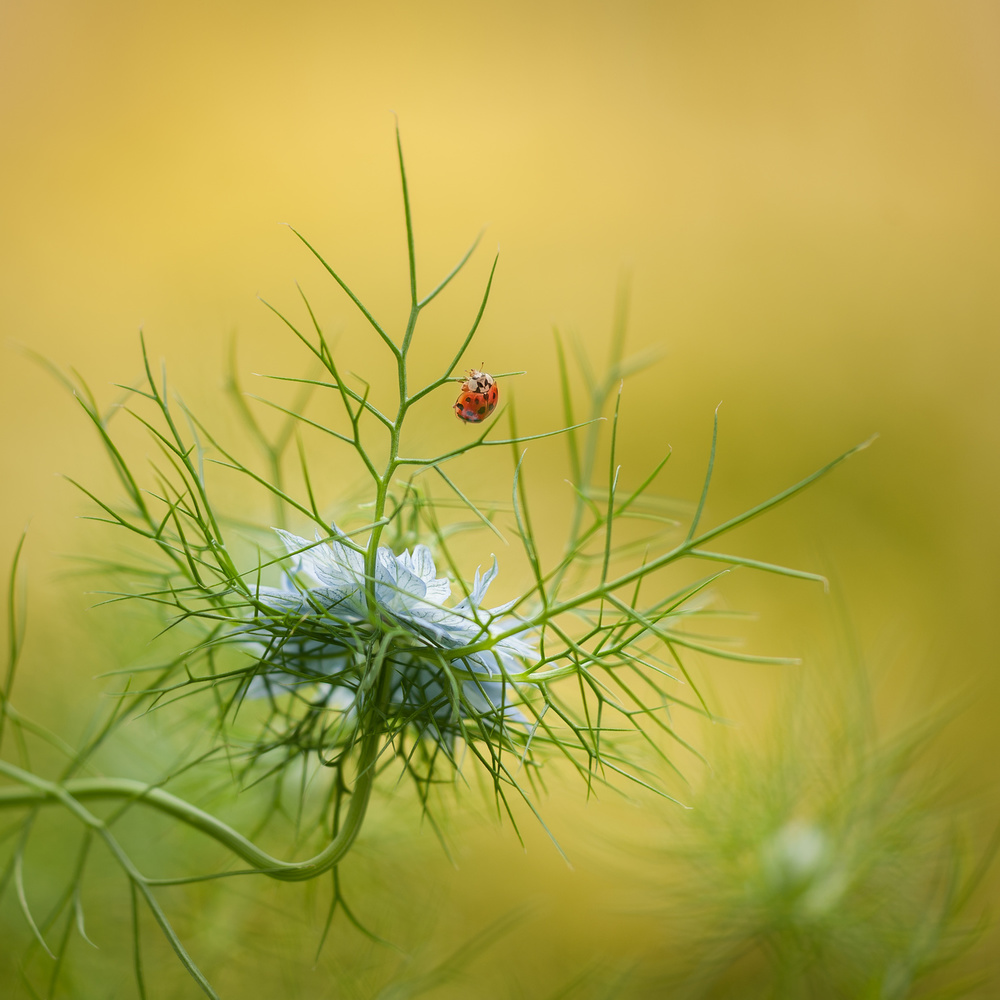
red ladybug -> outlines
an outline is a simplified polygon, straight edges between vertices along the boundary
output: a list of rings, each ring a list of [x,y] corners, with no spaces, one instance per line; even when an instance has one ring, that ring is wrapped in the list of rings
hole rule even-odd
[[[466,380],[462,383],[460,396],[454,406],[457,417],[463,421],[475,423],[481,421],[496,409],[499,391],[494,378],[487,373],[474,369],[470,369]]]

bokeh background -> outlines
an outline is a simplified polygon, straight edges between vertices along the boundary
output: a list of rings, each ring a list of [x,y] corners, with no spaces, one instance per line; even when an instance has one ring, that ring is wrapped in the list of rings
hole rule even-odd
[[[213,413],[232,334],[238,334],[244,370],[301,374],[302,358],[256,296],[294,307],[296,279],[318,298],[324,320],[364,370],[363,328],[282,222],[303,230],[390,325],[406,319],[405,249],[391,113],[402,123],[423,287],[445,272],[484,224],[487,237],[454,296],[426,321],[427,352],[464,329],[498,244],[501,261],[479,348],[488,369],[529,371],[508,390],[526,427],[557,421],[552,324],[603,354],[622,277],[631,281],[630,346],[662,350],[660,363],[635,378],[623,401],[623,465],[644,466],[669,443],[675,450],[663,491],[688,501],[698,496],[715,406],[721,399],[718,468],[707,514],[719,520],[781,488],[877,430],[880,440],[836,475],[741,536],[739,551],[829,573],[835,591],[736,574],[726,601],[761,613],[746,629],[751,651],[802,656],[807,677],[836,673],[849,630],[869,674],[876,717],[887,732],[959,698],[962,712],[933,745],[930,766],[975,844],[997,823],[1000,408],[1000,8],[990,0],[855,0],[834,5],[790,0],[533,3],[160,2],[5,0],[0,5],[0,524],[0,558],[8,559],[26,522],[34,652],[21,683],[27,704],[68,719],[102,690],[91,678],[141,650],[106,614],[90,612],[64,556],[88,548],[83,502],[56,473],[111,484],[89,427],[71,398],[19,345],[82,371],[106,401],[139,371],[139,328],[191,403]],[[415,820],[365,847],[376,924],[402,914],[427,926],[428,966],[501,914],[516,913],[513,931],[479,959],[476,982],[503,995],[550,996],[595,954],[628,964],[637,940],[666,948],[641,887],[656,881],[653,862],[624,837],[662,822],[662,813],[634,803],[578,803],[580,788],[556,780],[546,807],[576,866],[570,870],[537,829],[527,832],[527,852],[479,806],[456,822],[457,871]],[[313,929],[292,892],[272,894],[253,935],[232,915],[209,961],[235,995],[333,996],[330,965],[312,966]],[[718,707],[749,740],[782,726],[787,668],[738,666],[708,671]],[[377,948],[365,978],[341,955],[345,995],[371,996],[380,986]],[[162,996],[194,995],[164,957]],[[969,962],[986,969],[998,937],[992,930]],[[998,892],[995,878],[980,891],[980,910]]]

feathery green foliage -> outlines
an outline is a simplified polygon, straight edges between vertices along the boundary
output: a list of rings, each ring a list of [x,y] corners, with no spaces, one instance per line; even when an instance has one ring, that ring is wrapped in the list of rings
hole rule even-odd
[[[935,740],[957,712],[938,711],[889,738],[879,735],[864,667],[854,663],[846,672],[826,671],[821,687],[801,676],[790,680],[779,720],[764,746],[716,746],[715,769],[684,816],[667,816],[649,868],[659,897],[657,918],[671,947],[646,954],[644,975],[635,977],[635,995],[669,995],[680,999],[778,997],[787,1000],[859,997],[887,1000],[965,996],[984,985],[983,968],[954,966],[979,940],[986,925],[969,905],[1000,845],[1000,828],[977,856],[961,830],[971,817],[927,760]]]
[[[676,770],[675,752],[694,752],[671,724],[672,706],[712,715],[685,664],[693,653],[754,663],[787,661],[737,652],[692,633],[706,591],[733,565],[822,582],[821,576],[717,550],[723,537],[806,488],[860,449],[855,447],[777,495],[714,527],[703,527],[716,444],[695,513],[686,525],[663,518],[651,492],[670,455],[657,456],[632,490],[623,489],[616,456],[622,382],[647,359],[626,357],[624,293],[608,359],[599,377],[577,352],[588,395],[579,411],[563,340],[556,335],[565,426],[522,434],[508,405],[509,432],[500,432],[493,417],[463,445],[428,455],[403,450],[403,429],[418,402],[454,387],[484,315],[496,272],[495,259],[469,330],[427,384],[413,384],[409,362],[420,316],[470,260],[478,239],[440,283],[420,297],[408,187],[399,146],[409,265],[410,312],[402,332],[388,330],[305,236],[292,231],[359,310],[398,390],[395,406],[375,405],[369,384],[343,369],[305,294],[303,324],[268,305],[322,373],[316,378],[280,378],[301,387],[292,405],[268,404],[285,416],[276,436],[253,413],[232,364],[228,391],[267,467],[240,456],[179,400],[142,346],[143,377],[106,413],[80,377],[70,381],[118,476],[126,500],[109,502],[77,483],[97,509],[95,517],[125,532],[136,559],[114,569],[120,588],[108,601],[144,600],[161,610],[171,634],[185,636],[182,651],[154,669],[129,673],[113,709],[84,744],[73,748],[15,711],[9,697],[22,642],[13,595],[0,742],[10,730],[15,748],[0,743],[0,812],[18,815],[0,890],[13,889],[38,945],[54,957],[48,992],[54,993],[69,939],[85,933],[82,879],[94,846],[102,842],[128,883],[133,908],[135,980],[144,996],[142,925],[148,913],[205,994],[216,995],[171,924],[158,898],[161,887],[240,873],[296,882],[333,873],[331,910],[360,926],[341,891],[337,870],[362,829],[374,784],[381,773],[410,780],[433,823],[433,788],[475,762],[488,776],[498,810],[517,826],[518,800],[537,816],[542,761],[561,758],[584,779],[585,787],[630,782],[666,796],[656,772],[619,737],[640,735],[654,756]],[[297,861],[278,858],[176,790],[200,768],[216,777],[223,762],[238,788],[269,789],[270,817],[290,808],[315,853]],[[189,759],[148,781],[90,773],[96,754],[127,719],[181,709],[199,720],[203,741]],[[152,877],[141,869],[114,829],[121,818],[136,809],[155,811],[218,842],[242,865],[207,876],[185,872]],[[45,918],[34,913],[24,881],[25,848],[42,806],[59,806],[84,831],[77,863],[57,904]],[[524,444],[556,435],[566,442],[572,481],[565,543],[553,561],[535,533]],[[517,537],[530,571],[529,585],[511,602],[490,610],[482,602],[498,567],[468,580],[455,535],[471,527]],[[308,445],[318,437],[356,457],[367,478],[368,496],[353,508],[316,493]],[[513,453],[509,496],[476,501],[462,481],[462,459],[485,448]],[[277,537],[219,507],[215,485],[221,469],[241,477],[247,492],[273,508]],[[139,422],[157,453],[147,471],[129,458],[118,428],[124,419]],[[67,758],[49,777],[34,772],[27,750],[28,739],[45,739]],[[307,415],[310,401],[322,393],[334,399],[343,413],[335,427]],[[709,562],[723,567],[707,574],[670,576],[675,566]],[[308,526],[312,539],[290,533],[286,525]],[[448,604],[453,581],[463,592],[462,601]]]

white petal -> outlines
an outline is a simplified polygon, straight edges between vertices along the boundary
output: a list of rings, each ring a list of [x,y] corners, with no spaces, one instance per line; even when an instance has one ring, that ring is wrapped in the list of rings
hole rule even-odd
[[[267,607],[278,609],[284,613],[308,610],[305,594],[291,587],[282,589],[260,586],[255,590],[255,596],[258,601]]]
[[[485,574],[481,576],[479,567],[477,567],[470,595],[457,604],[454,610],[458,611],[479,608],[488,588],[499,572],[495,555],[492,555],[492,567]]]
[[[533,644],[517,637],[518,636],[512,636],[499,641],[495,647],[500,649],[509,655],[531,658],[537,656],[537,649]]]
[[[506,613],[507,612],[518,603],[518,599],[514,599],[503,604],[490,609],[486,609],[486,613],[492,617],[496,617]]]
[[[436,570],[430,549],[421,543],[413,547],[412,552],[406,551],[397,557],[397,561],[412,573],[416,575],[426,582],[431,582],[435,578]]]
[[[363,587],[364,575],[364,558],[362,554],[347,546],[333,539],[328,539],[303,554],[303,568],[320,582],[334,588],[347,586],[355,589]]]
[[[495,555],[493,555],[491,568],[480,578],[479,568],[477,566],[476,576],[471,597],[471,603],[476,607],[480,606],[483,598],[487,590],[498,574],[498,565]]]
[[[284,544],[289,554],[293,556],[293,564],[296,572],[304,572],[320,583],[337,590],[347,587],[357,588],[363,582],[364,568],[363,557],[352,549],[332,539],[318,539],[312,542],[281,529],[273,529]]]
[[[284,544],[289,555],[293,555],[293,560],[298,569],[303,554],[303,550],[308,550],[312,543],[306,539],[298,536],[279,528],[272,528]]]
[[[397,557],[398,564],[420,578],[424,584],[423,598],[430,603],[443,605],[451,596],[451,583],[445,578],[435,578],[436,568],[429,548],[422,544],[414,547],[412,552],[405,552]]]
[[[435,604],[443,605],[451,596],[451,582],[446,578],[437,578],[426,583],[425,598],[427,601]]]
[[[376,598],[379,603],[396,612],[412,609],[415,602],[421,601],[426,593],[426,583],[399,562],[391,550],[385,547],[380,547],[377,552],[376,569]]]

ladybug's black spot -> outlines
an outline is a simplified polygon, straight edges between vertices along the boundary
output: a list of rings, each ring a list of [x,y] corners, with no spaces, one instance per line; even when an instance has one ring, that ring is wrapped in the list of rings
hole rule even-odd
[[[485,406],[479,408],[477,412],[480,417],[481,417],[485,414],[486,410]]]
[[[473,401],[471,396],[466,396],[465,401],[464,401],[467,406],[471,407]]]

